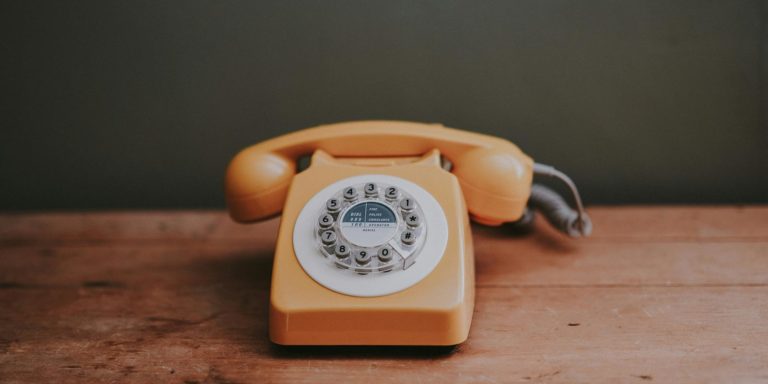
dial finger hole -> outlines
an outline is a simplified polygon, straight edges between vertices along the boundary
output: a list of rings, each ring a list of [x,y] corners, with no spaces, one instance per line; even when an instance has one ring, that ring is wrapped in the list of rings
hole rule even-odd
[[[367,250],[358,250],[360,251],[355,252],[355,262],[359,265],[365,265],[369,263],[372,257],[370,252]]]
[[[329,228],[333,225],[334,221],[333,217],[329,214],[322,214],[318,220],[318,224],[319,224],[321,228]]]
[[[321,239],[322,243],[328,246],[335,244],[337,237],[334,231],[326,231],[321,234]]]
[[[377,257],[381,262],[386,263],[392,260],[393,255],[393,251],[391,247],[383,247],[377,251]]]

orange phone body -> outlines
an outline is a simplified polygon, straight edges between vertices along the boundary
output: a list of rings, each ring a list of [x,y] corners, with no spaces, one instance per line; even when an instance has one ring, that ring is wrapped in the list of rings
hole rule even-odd
[[[488,226],[514,221],[521,217],[530,193],[533,161],[508,140],[449,128],[440,125],[390,121],[362,121],[319,126],[284,135],[244,149],[231,162],[226,173],[226,196],[230,215],[239,222],[257,221],[283,212],[275,251],[270,299],[270,339],[282,345],[455,345],[467,340],[474,306],[474,261],[469,218]],[[298,157],[311,155],[311,166],[296,174]],[[449,172],[443,165],[446,160],[454,166]]]

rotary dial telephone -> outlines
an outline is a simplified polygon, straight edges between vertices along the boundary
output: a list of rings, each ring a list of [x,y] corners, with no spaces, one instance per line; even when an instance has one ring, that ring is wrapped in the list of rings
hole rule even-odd
[[[533,217],[529,207],[538,208],[553,225],[572,236],[587,235],[592,228],[572,181],[554,168],[537,164],[512,143],[503,139],[444,127],[440,125],[390,121],[360,121],[319,126],[288,134],[245,148],[231,162],[226,173],[226,198],[231,217],[240,222],[258,221],[282,213],[274,258],[270,302],[270,339],[282,345],[456,345],[468,337],[474,303],[474,261],[469,219],[488,226],[511,222],[526,223]],[[577,209],[573,211],[555,191],[531,183],[535,173],[560,178],[571,188]],[[297,159],[311,154],[311,166],[297,174]]]

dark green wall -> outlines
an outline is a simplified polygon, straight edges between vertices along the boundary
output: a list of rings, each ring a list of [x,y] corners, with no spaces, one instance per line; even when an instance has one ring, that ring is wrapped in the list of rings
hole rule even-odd
[[[241,147],[281,133],[316,124],[359,119],[397,119],[435,122],[510,138],[537,160],[554,164],[574,176],[588,203],[768,203],[768,140],[766,91],[768,1],[561,1],[533,0],[525,1],[336,1],[330,2],[250,1],[5,1],[0,4],[0,130],[0,210],[199,207],[223,207],[221,188],[226,161]]]

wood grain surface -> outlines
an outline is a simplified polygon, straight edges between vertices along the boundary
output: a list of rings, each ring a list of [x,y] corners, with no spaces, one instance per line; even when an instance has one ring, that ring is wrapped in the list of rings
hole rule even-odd
[[[592,207],[595,235],[585,240],[568,240],[540,221],[530,234],[515,233],[509,228],[474,227],[477,270],[477,303],[469,341],[455,348],[351,347],[279,347],[268,342],[267,313],[272,253],[278,219],[252,225],[236,225],[219,211],[0,214],[0,383],[58,382],[281,383],[445,383],[616,382],[637,383],[768,382],[768,207]]]

